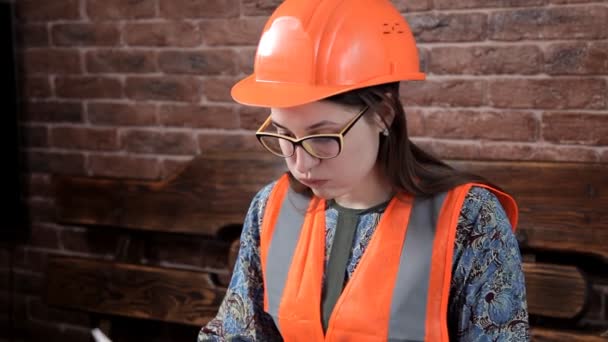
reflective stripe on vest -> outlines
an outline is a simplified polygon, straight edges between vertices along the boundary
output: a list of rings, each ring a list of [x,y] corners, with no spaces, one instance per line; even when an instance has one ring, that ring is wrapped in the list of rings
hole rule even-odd
[[[272,190],[265,210],[261,234],[261,256],[264,285],[264,308],[273,318],[285,341],[407,341],[448,342],[447,311],[451,278],[453,249],[459,215],[464,199],[472,186],[486,187],[496,195],[505,209],[515,230],[517,222],[517,208],[513,199],[506,194],[482,184],[466,184],[430,198],[413,198],[405,195],[395,196],[388,205],[361,259],[336,304],[330,318],[327,333],[323,334],[321,319],[321,294],[325,247],[325,201],[315,197],[311,199],[290,190],[287,176],[283,176]]]

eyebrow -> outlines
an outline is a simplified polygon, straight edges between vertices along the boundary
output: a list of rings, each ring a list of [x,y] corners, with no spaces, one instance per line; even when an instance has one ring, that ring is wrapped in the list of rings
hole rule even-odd
[[[331,121],[327,120],[323,120],[310,126],[306,128],[307,131],[311,131],[321,127],[325,125],[339,125],[338,123]],[[285,130],[290,131],[289,129],[272,120],[271,121],[271,122],[273,125]]]

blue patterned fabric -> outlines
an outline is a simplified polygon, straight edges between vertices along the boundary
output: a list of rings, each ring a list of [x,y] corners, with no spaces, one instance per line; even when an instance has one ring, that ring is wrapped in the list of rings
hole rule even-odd
[[[448,315],[450,341],[484,342],[489,341],[529,341],[529,330],[525,288],[520,251],[509,221],[504,210],[495,196],[485,188],[473,187],[468,194],[460,213],[454,252],[452,277]],[[210,341],[282,341],[281,337],[271,317],[263,311],[263,286],[259,248],[261,223],[265,206],[274,182],[265,187],[254,197],[244,223],[238,257],[228,290],[216,317],[200,330],[197,342]],[[348,277],[352,275],[382,215],[382,210],[362,214],[359,220],[352,250],[347,267]],[[338,214],[335,208],[329,207],[326,211],[326,256],[331,247]]]

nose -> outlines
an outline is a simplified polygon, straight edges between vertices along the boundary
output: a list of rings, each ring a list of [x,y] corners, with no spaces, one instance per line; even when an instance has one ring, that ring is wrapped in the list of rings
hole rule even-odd
[[[295,158],[294,162],[296,171],[301,174],[305,174],[312,168],[317,165],[321,160],[311,155],[301,146],[297,146],[292,157]]]

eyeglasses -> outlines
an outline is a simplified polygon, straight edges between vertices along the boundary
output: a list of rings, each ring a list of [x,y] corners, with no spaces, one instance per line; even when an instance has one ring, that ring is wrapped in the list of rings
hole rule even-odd
[[[368,110],[369,106],[365,106],[355,117],[353,117],[339,133],[331,134],[318,134],[306,136],[298,139],[275,133],[263,132],[269,125],[271,121],[270,115],[256,133],[256,137],[265,148],[270,152],[280,157],[287,158],[292,156],[295,152],[297,146],[301,146],[305,151],[315,158],[324,159],[329,159],[337,157],[340,153],[343,147],[344,141],[344,137],[354,125],[363,115]]]

